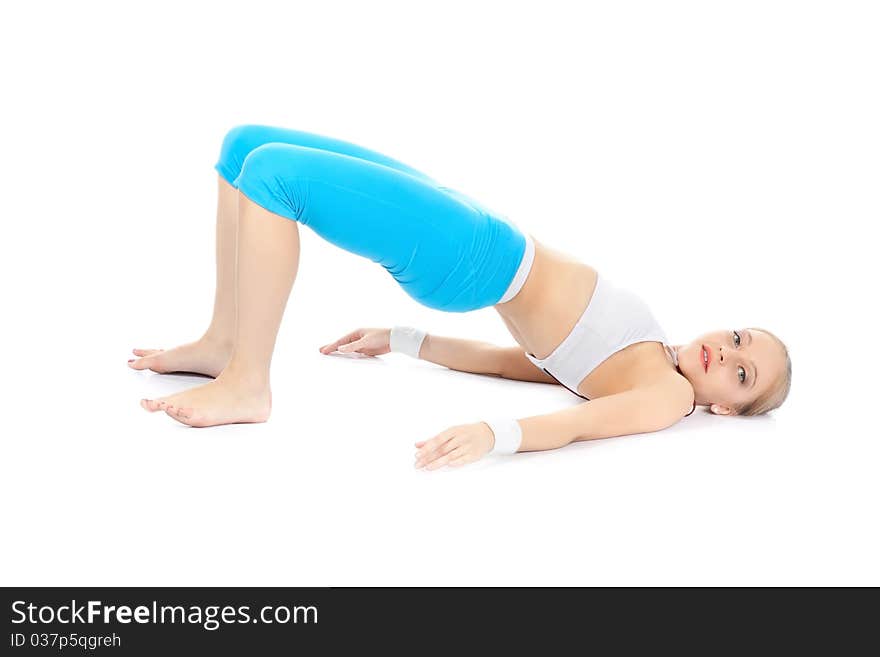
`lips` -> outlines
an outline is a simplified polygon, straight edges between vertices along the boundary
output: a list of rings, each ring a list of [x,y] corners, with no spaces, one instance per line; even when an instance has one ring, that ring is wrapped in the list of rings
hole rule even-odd
[[[706,345],[702,345],[702,349],[704,350],[706,355],[706,359],[703,364],[705,372],[708,372],[708,368],[712,361],[712,354],[710,349]],[[702,359],[702,352],[701,357]]]

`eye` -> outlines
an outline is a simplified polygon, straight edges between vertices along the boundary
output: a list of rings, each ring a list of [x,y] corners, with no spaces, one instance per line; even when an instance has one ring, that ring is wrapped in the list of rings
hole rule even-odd
[[[741,366],[737,368],[738,375],[740,382],[744,384],[746,379],[746,372]],[[737,331],[733,331],[735,347],[739,347],[741,343],[741,336]]]

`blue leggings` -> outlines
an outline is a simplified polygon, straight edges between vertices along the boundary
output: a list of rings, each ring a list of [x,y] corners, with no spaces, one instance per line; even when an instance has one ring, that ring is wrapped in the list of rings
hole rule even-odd
[[[410,296],[425,306],[448,312],[466,312],[509,300],[522,284],[523,273],[519,270],[530,239],[505,217],[495,214],[460,192],[438,185],[432,178],[392,158],[348,142],[306,132],[263,125],[242,125],[232,128],[224,138],[216,170],[231,185],[264,209],[308,226],[326,240],[346,250],[381,264]]]

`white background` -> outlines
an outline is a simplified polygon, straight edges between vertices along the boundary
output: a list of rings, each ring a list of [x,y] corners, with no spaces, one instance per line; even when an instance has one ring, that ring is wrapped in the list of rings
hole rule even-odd
[[[0,583],[7,585],[878,585],[876,255],[880,137],[878,18],[874,3],[842,2],[471,2],[15,3],[0,22],[2,234],[2,495]],[[528,418],[580,402],[562,387],[467,374],[396,354],[374,359],[321,356],[318,347],[359,326],[416,325],[433,333],[515,344],[494,309],[448,315],[418,305],[376,264],[338,249],[303,227],[301,265],[273,357],[273,414],[268,424],[192,429],[142,409],[137,402],[206,382],[203,378],[134,372],[125,365],[132,347],[171,347],[202,335],[213,307],[216,159],[225,132],[237,123],[270,123],[347,139],[400,159],[497,210],[547,244],[581,258],[646,299],[674,343],[717,328],[767,327],[787,342],[794,365],[789,401],[767,417],[730,419],[698,412],[665,431],[484,460],[457,470],[414,471],[414,443],[453,425],[499,415]]]

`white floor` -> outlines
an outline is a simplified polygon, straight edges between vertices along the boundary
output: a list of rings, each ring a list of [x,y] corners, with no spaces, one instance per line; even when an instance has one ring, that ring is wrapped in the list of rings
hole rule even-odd
[[[273,362],[275,412],[267,424],[193,429],[139,408],[138,401],[203,383],[202,377],[134,372],[126,367],[129,346],[172,344],[178,326],[196,326],[179,301],[145,293],[146,277],[136,277],[140,293],[116,302],[127,318],[111,325],[82,318],[35,333],[35,341],[12,354],[8,380],[20,396],[8,410],[11,431],[4,436],[4,583],[55,584],[330,585],[527,584],[830,584],[876,582],[877,441],[850,410],[829,407],[803,367],[788,403],[770,416],[732,419],[710,416],[702,409],[667,431],[569,446],[555,451],[489,458],[464,468],[425,472],[412,469],[414,443],[453,425],[504,412],[522,418],[580,402],[560,386],[509,381],[459,372],[397,354],[371,359],[318,353],[317,347],[359,325],[358,317],[412,320],[444,334],[503,339],[503,327],[491,310],[446,317],[410,302],[379,269],[379,280],[352,284],[359,293],[375,283],[377,295],[397,296],[411,316],[349,311],[344,300],[329,310],[306,270],[306,255]],[[162,279],[186,263],[153,262],[142,265]],[[40,348],[44,360],[27,370],[27,347]],[[303,245],[317,252],[331,251],[312,235]]]
[[[299,9],[301,43],[260,37],[257,23],[274,34],[275,23],[218,3],[210,31],[195,10],[181,10],[180,28],[143,24],[105,13],[121,30],[99,31],[84,15],[59,16],[56,30],[26,14],[0,54],[19,53],[6,85],[22,102],[3,107],[1,177],[4,182],[2,389],[0,585],[815,585],[880,584],[876,409],[876,244],[862,232],[877,220],[878,95],[863,81],[878,49],[866,17],[771,3],[722,20],[682,9],[653,15],[648,2],[643,23],[607,7],[585,40],[565,22],[502,6],[492,10],[447,6],[430,31],[403,34],[373,16],[350,16],[345,25],[372,25],[370,39],[350,31],[343,49],[322,39],[322,17]],[[395,155],[501,210],[538,238],[585,261],[644,296],[677,343],[718,327],[759,326],[778,332],[791,351],[795,374],[790,399],[768,417],[723,419],[699,411],[666,431],[485,460],[458,470],[415,471],[412,444],[452,425],[500,414],[526,418],[580,402],[563,388],[461,373],[396,354],[374,359],[320,355],[317,347],[359,326],[417,325],[436,333],[514,344],[493,309],[460,315],[435,312],[411,301],[385,272],[302,229],[302,260],[273,361],[274,412],[269,423],[195,430],[141,409],[137,400],[200,384],[204,378],[130,371],[131,347],[167,347],[195,338],[207,324],[213,296],[214,163],[224,130],[240,122],[272,122],[341,136]],[[480,33],[495,24],[503,10],[509,21],[490,66]],[[533,52],[521,48],[541,20],[561,33]],[[471,28],[438,60],[443,35],[465,17]],[[223,42],[234,35],[239,51],[217,60]],[[233,93],[229,80],[248,76],[250,92]],[[787,30],[793,10],[805,29]]]

